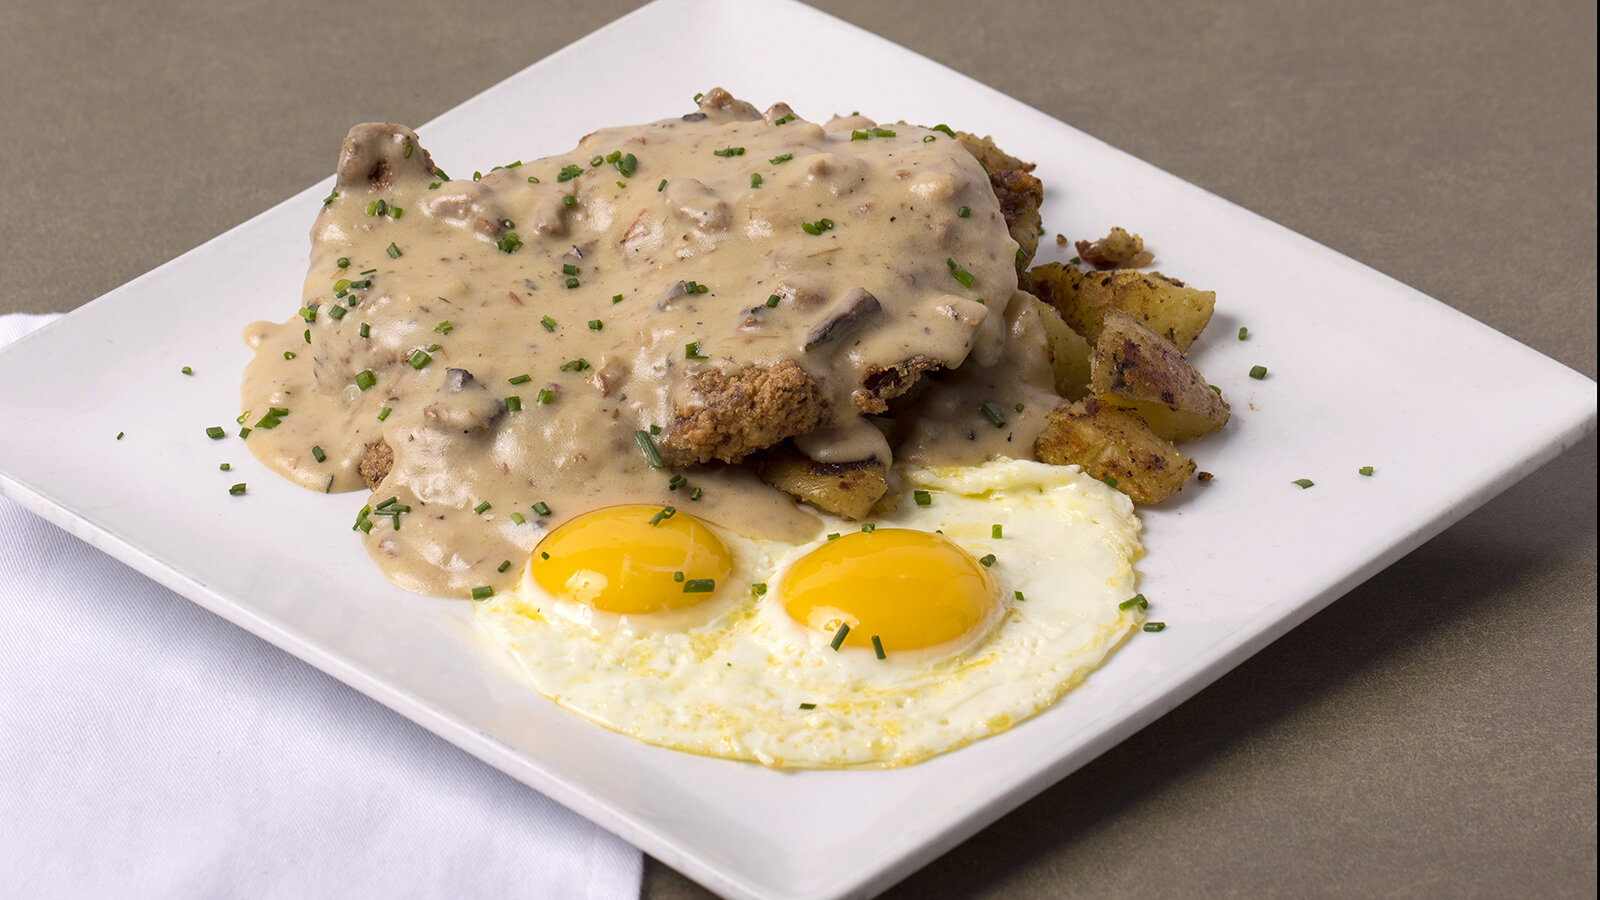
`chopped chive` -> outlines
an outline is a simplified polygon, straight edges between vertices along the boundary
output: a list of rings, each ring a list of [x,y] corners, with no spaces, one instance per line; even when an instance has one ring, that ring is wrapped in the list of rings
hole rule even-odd
[[[874,634],[871,638],[872,644],[876,657],[881,660],[887,658],[879,636]]]
[[[941,123],[933,126],[932,130],[943,132],[952,138],[956,137],[955,132],[946,124]]]
[[[759,188],[763,182],[762,176],[758,173],[752,173],[750,176],[750,188]]]
[[[527,374],[519,374],[519,375],[509,378],[508,383],[515,385],[526,383],[531,381],[531,376]]]
[[[1267,368],[1260,365],[1255,365],[1249,371],[1249,377],[1258,380],[1264,379],[1267,374]]]
[[[605,157],[598,154],[590,158],[590,167],[597,167],[601,165],[605,162]]]
[[[580,357],[562,364],[560,371],[585,371],[591,367],[589,362],[585,359]]]
[[[478,586],[471,589],[471,599],[475,601],[480,601],[488,599],[493,596],[494,592],[492,586]]]
[[[954,278],[965,287],[971,288],[975,280],[974,276],[967,270],[958,264],[951,258],[947,258],[947,268],[949,268]]]
[[[536,396],[536,403],[540,405],[548,405],[553,398],[554,394],[551,389],[540,389]]]
[[[554,332],[557,326],[557,322],[550,315],[546,315],[541,318],[540,323],[547,332]]]
[[[219,426],[211,426],[206,428],[206,433],[211,439],[216,440],[224,438],[226,434],[225,430]]]
[[[510,519],[517,525],[525,524],[526,520],[519,512],[514,512],[510,515]]]
[[[546,552],[540,552],[540,556],[542,560],[550,560],[550,555]]]
[[[1014,590],[1014,596],[1015,600],[1019,602],[1025,602],[1026,598],[1021,590]]]
[[[1164,630],[1166,626],[1166,622],[1156,621],[1143,623],[1142,630],[1146,632],[1160,632]]]
[[[1314,486],[1315,482],[1307,478],[1302,478],[1292,481],[1291,483],[1296,485],[1303,489],[1307,489]]]
[[[522,402],[520,396],[515,395],[504,398],[504,404],[507,411],[512,412],[516,412],[522,410]]]
[[[385,406],[378,413],[377,418],[380,422],[386,420],[392,412],[392,407]]]
[[[491,505],[489,501],[483,501],[474,508],[474,512],[479,515],[481,515],[490,509]]]
[[[604,325],[602,320],[598,319],[592,319],[587,324],[589,330],[597,332],[603,330]]]
[[[1358,469],[1358,474],[1365,476],[1372,476],[1374,473],[1374,467],[1370,466],[1364,466]]]
[[[685,579],[684,573],[681,571],[675,571],[673,574],[674,581],[677,583],[682,583]]]
[[[403,152],[403,158],[409,159],[411,157],[413,150],[413,145],[408,142],[404,147]]]
[[[330,317],[336,320],[340,320],[348,311],[346,307],[338,304],[334,304],[327,310]]]
[[[684,583],[683,593],[709,593],[714,591],[715,583],[714,579],[705,578],[707,579],[690,579]]]
[[[931,492],[924,490],[914,490],[913,495],[914,503],[919,507],[927,507],[931,505]]]
[[[323,205],[325,206],[330,204],[340,196],[340,194],[336,189],[323,199]]]
[[[688,483],[687,478],[680,474],[674,474],[669,480],[668,486],[670,491],[675,491]]]
[[[449,334],[453,329],[453,324],[448,320],[444,320],[437,324],[433,330],[437,333],[442,334]]]
[[[631,178],[636,171],[638,160],[634,154],[628,153],[616,161],[616,166],[619,172],[626,178]]]
[[[1143,608],[1148,608],[1148,602],[1142,593],[1139,593],[1134,596],[1118,604],[1119,610],[1127,610],[1137,606]]]
[[[503,573],[509,569],[511,565],[510,560],[504,560],[497,568],[497,572]]]
[[[360,337],[365,338],[370,338],[370,326],[368,323],[364,322],[360,324],[359,333]]]
[[[1248,328],[1241,326],[1239,329],[1237,334],[1238,340],[1243,341],[1247,339],[1249,335]]]
[[[984,567],[991,567],[995,565],[997,561],[997,557],[993,554],[988,554],[978,560]]]
[[[852,130],[851,135],[851,140],[853,141],[869,139],[870,135],[868,132],[860,130]]]
[[[873,533],[877,527],[872,523],[867,523],[862,525],[860,530],[864,533]]]
[[[396,259],[401,257],[402,253],[395,243],[391,242],[386,249],[386,253],[392,258]]]
[[[745,152],[745,147],[728,147],[721,150],[713,151],[713,155],[724,158],[731,158],[737,156],[742,156]]]
[[[564,275],[574,275],[578,274],[578,269],[575,265],[569,264],[562,264],[562,271]]]
[[[419,348],[415,350],[407,357],[407,361],[414,369],[421,370],[433,359],[429,353]]]
[[[813,223],[802,223],[801,227],[804,232],[811,235],[819,235],[834,228],[835,224],[830,218],[822,218]]]
[[[704,360],[710,358],[701,353],[701,345],[699,341],[694,341],[685,345],[685,358],[691,360]]]
[[[889,138],[896,137],[897,133],[892,130],[879,127],[871,130],[874,137]]]
[[[570,164],[562,168],[557,176],[557,183],[563,183],[569,181],[583,173],[583,168]]]
[[[784,163],[793,159],[793,153],[785,154],[768,159],[770,164],[777,165]]]
[[[565,282],[565,286],[569,289],[574,289],[580,286],[580,280],[575,277],[568,277]]]
[[[932,135],[927,135],[922,138],[922,143],[930,143],[935,141],[938,139]]]
[[[364,392],[375,385],[375,374],[370,370],[364,370],[356,375],[355,380],[356,385]]]
[[[776,120],[774,124],[779,126],[784,125],[796,119],[796,115],[792,113],[788,113]]]
[[[1220,396],[1222,394],[1222,390],[1219,386],[1212,384],[1208,385],[1216,394]]]
[[[611,297],[611,302],[614,304],[620,303],[624,298],[624,294],[618,294]]]
[[[643,430],[639,430],[634,433],[636,441],[647,461],[652,468],[664,468],[664,462],[650,433]]]
[[[971,209],[969,206],[961,206],[957,212],[957,216],[961,218],[966,218],[970,217]]]
[[[551,508],[543,501],[539,501],[531,505],[532,511],[537,515],[542,517],[551,515]]]
[[[751,586],[751,591],[754,596],[763,596],[767,591],[767,583],[753,583]]]
[[[834,532],[836,533],[829,533],[827,536],[827,540],[832,541],[837,539],[841,536],[840,533]]]
[[[327,456],[320,446],[314,446],[311,449],[312,457],[319,463],[325,462]]]
[[[316,319],[318,308],[315,304],[313,306],[301,308],[298,313],[300,317],[308,323],[313,323]]]
[[[189,366],[183,366],[180,370],[182,374],[187,375],[192,375],[194,370]]]
[[[1112,488],[1117,488],[1118,484],[1118,480],[1112,476],[1108,475],[1101,479],[1103,483]]]
[[[667,185],[667,179],[664,178],[660,180],[657,191],[662,193]]]
[[[808,711],[816,709],[816,704],[807,702],[799,704],[799,709]]]
[[[233,485],[229,489],[229,494],[233,496],[238,496],[246,494],[246,483],[238,483]]]
[[[505,253],[514,253],[524,245],[516,232],[507,231],[495,242],[498,249]]]
[[[649,525],[656,526],[661,522],[672,517],[676,512],[675,507],[669,505],[663,507],[656,513],[652,517],[649,521]]]
[[[992,539],[1002,539],[1003,535],[1003,526],[1000,524],[993,524],[991,528],[991,535]]]
[[[219,471],[231,471],[231,464],[227,462],[224,462],[219,465]]]
[[[839,628],[835,633],[830,643],[831,648],[837,652],[850,631],[850,627],[848,623],[842,623]]]
[[[693,488],[689,496],[691,501],[699,501],[703,495],[703,489],[697,486],[698,487]]]
[[[564,206],[572,206],[576,204],[576,199],[574,195],[566,195],[561,199]]]
[[[768,308],[773,308],[777,307],[780,301],[779,295],[773,294],[768,297],[765,304]]]
[[[376,215],[380,201],[375,200],[369,202],[365,208],[365,211],[368,216],[372,216]]]
[[[336,261],[336,266],[340,269],[347,269],[350,264],[350,259],[347,257],[339,257]]]
[[[1006,423],[1005,419],[998,408],[991,402],[986,402],[980,406],[980,411],[987,420],[996,428],[1004,427]]]

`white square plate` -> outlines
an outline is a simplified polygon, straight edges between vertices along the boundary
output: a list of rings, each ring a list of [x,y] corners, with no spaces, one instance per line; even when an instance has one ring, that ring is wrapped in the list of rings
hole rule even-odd
[[[762,107],[782,99],[811,120],[854,109],[885,121],[944,122],[994,137],[1011,153],[1038,162],[1050,232],[1091,236],[1119,223],[1142,233],[1165,271],[1218,293],[1218,315],[1192,357],[1233,402],[1235,417],[1225,433],[1186,447],[1216,479],[1145,515],[1147,547],[1141,587],[1167,632],[1137,635],[1054,709],[999,736],[907,769],[877,772],[782,772],[652,748],[589,725],[537,697],[475,635],[465,603],[409,595],[385,582],[349,532],[358,500],[307,493],[267,473],[235,439],[208,440],[207,425],[234,426],[238,375],[250,355],[239,336],[251,319],[285,320],[298,307],[310,223],[330,182],[317,185],[0,352],[0,383],[8,386],[0,444],[0,488],[19,502],[202,605],[341,679],[725,895],[817,899],[881,890],[1172,708],[1265,645],[1572,444],[1594,427],[1594,382],[1387,277],[1194,187],[907,50],[788,0],[661,0],[568,47],[420,128],[424,143],[453,171],[567,151],[589,129],[687,112],[691,94],[719,84]],[[1246,376],[1256,363],[1270,368],[1264,381]]]

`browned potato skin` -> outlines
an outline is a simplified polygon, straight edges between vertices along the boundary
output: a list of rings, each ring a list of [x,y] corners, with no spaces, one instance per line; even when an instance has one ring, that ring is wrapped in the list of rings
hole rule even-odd
[[[785,446],[776,448],[764,455],[757,464],[757,470],[763,480],[801,501],[851,521],[865,518],[888,491],[887,468],[881,461],[869,460],[836,464],[819,462]]]
[[[1171,442],[1198,438],[1223,428],[1231,416],[1228,404],[1184,357],[1176,345],[1120,310],[1107,310],[1094,352],[1090,385],[1094,395],[1104,403],[1138,413],[1156,435]]]
[[[1070,265],[1051,263],[1032,268],[1025,276],[1021,287],[1055,306],[1067,323],[1091,342],[1098,340],[1107,310],[1116,309],[1137,318],[1158,334],[1163,334],[1185,353],[1210,321],[1215,305],[1215,292],[1200,291],[1157,272],[1147,273],[1126,269],[1103,272],[1087,272]]]
[[[1195,463],[1180,452],[1169,442],[1154,434],[1141,418],[1131,413],[1108,406],[1093,398],[1075,402],[1064,402],[1049,414],[1046,427],[1036,440],[1034,451],[1039,461],[1057,465],[1076,464],[1087,474],[1101,480],[1114,479],[1116,488],[1138,503],[1157,503],[1179,491],[1195,470]]]

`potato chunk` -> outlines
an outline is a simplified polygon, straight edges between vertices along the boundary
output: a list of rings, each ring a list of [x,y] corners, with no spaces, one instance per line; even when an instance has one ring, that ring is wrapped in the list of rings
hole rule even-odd
[[[1139,235],[1130,233],[1123,228],[1114,226],[1106,236],[1093,242],[1079,239],[1075,244],[1081,259],[1098,269],[1137,268],[1147,266],[1153,261],[1153,255],[1145,249],[1143,240]]]
[[[863,519],[888,491],[887,468],[882,462],[872,459],[843,463],[826,463],[817,461],[784,445],[763,455],[757,466],[761,479],[806,503],[849,520]]]
[[[1091,374],[1092,349],[1086,340],[1066,324],[1056,309],[1038,298],[1025,294],[1027,302],[1035,308],[1044,331],[1054,374],[1054,386],[1057,394],[1068,399],[1080,399],[1088,394]]]
[[[1034,448],[1038,461],[1059,465],[1077,464],[1090,476],[1103,480],[1113,479],[1115,487],[1139,503],[1156,503],[1179,491],[1195,469],[1195,463],[1180,452],[1169,442],[1159,437],[1136,415],[1104,405],[1092,397],[1078,402],[1064,402],[1049,414],[1046,427],[1037,439]]]
[[[1200,437],[1223,428],[1231,414],[1227,403],[1186,359],[1174,344],[1122,311],[1108,310],[1093,356],[1091,390],[1102,402],[1138,413],[1156,435],[1173,442]]]
[[[1117,309],[1139,319],[1152,330],[1167,337],[1185,353],[1208,324],[1214,310],[1215,293],[1196,289],[1156,272],[1146,273],[1124,269],[1101,272],[1085,272],[1073,266],[1051,263],[1035,267],[1028,272],[1022,287],[1056,307],[1066,322],[1091,342],[1098,340],[1106,310]]]

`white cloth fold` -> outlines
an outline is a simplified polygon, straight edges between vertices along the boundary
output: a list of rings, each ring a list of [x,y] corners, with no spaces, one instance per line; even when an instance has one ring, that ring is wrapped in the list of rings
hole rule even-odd
[[[313,668],[187,601],[0,496],[0,897],[423,897],[638,898],[643,857],[630,845]],[[0,315],[0,345],[10,342],[53,316]]]

